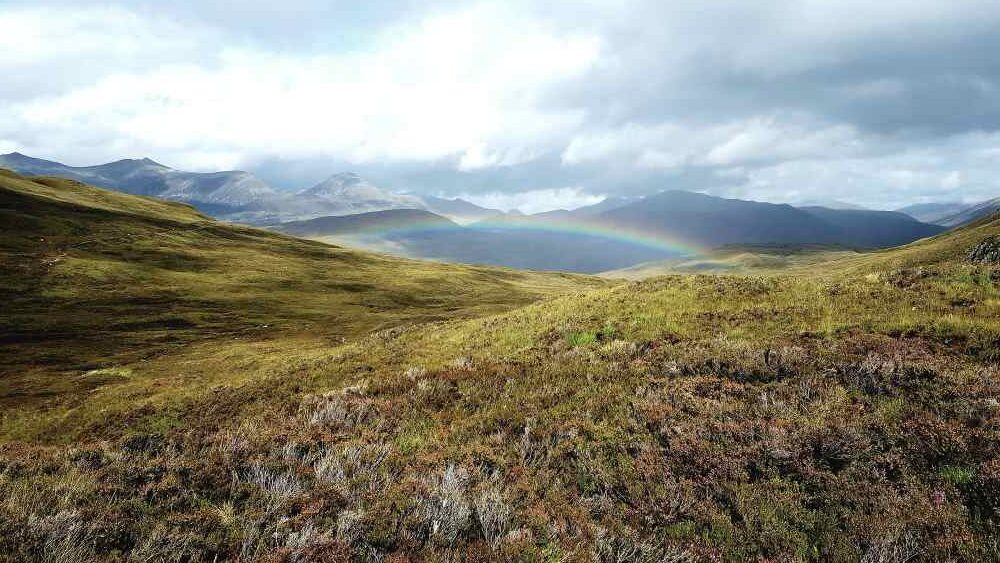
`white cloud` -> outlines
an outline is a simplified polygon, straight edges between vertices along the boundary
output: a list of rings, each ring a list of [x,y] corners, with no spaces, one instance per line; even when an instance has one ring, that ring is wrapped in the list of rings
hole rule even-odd
[[[352,162],[430,160],[460,156],[463,169],[512,165],[532,158],[532,147],[554,142],[566,130],[579,126],[583,116],[579,112],[537,107],[547,85],[585,71],[599,53],[599,42],[591,37],[555,36],[531,21],[521,22],[493,9],[478,8],[426,19],[415,26],[386,30],[370,51],[307,56],[240,50],[224,51],[216,65],[173,64],[142,72],[119,73],[65,94],[40,98],[0,110],[0,123],[54,133],[71,129],[118,142],[128,140],[137,145],[171,153],[182,162],[192,162],[203,152],[240,152],[247,158],[278,153],[286,157],[324,155]],[[510,25],[496,26],[498,18]]]
[[[460,197],[482,206],[506,211],[515,210],[530,214],[558,209],[573,209],[584,206],[598,203],[603,200],[605,196],[587,193],[578,187],[565,187],[561,188],[524,191],[515,193],[497,192],[482,194],[464,194]]]
[[[640,168],[676,168],[687,165],[704,166],[731,166],[800,158],[829,158],[850,156],[860,151],[864,144],[859,133],[849,126],[828,124],[796,113],[753,117],[722,124],[690,123],[663,123],[652,125],[627,124],[619,128],[587,133],[574,137],[562,154],[562,163],[571,165],[614,158],[631,160]]]

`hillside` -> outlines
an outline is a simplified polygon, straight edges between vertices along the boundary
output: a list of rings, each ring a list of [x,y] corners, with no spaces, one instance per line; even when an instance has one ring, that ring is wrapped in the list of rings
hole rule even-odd
[[[836,243],[843,246],[858,248],[880,248],[897,246],[940,233],[946,230],[941,226],[922,223],[905,214],[897,212],[847,209],[831,209],[820,207],[807,207],[802,209],[811,215],[838,229],[839,233],[836,239]]]
[[[174,169],[148,159],[128,159],[92,166],[70,166],[57,162],[15,153],[0,155],[0,166],[28,176],[58,176],[136,195],[152,196],[190,204],[208,215],[228,221],[259,225],[337,215],[346,215],[392,209],[425,209],[463,221],[477,220],[497,212],[463,200],[400,194],[376,186],[354,173],[335,174],[315,185],[295,192],[276,190],[254,175],[244,171],[191,172]]]
[[[367,234],[374,234],[409,228],[416,224],[441,228],[457,228],[457,224],[442,216],[419,209],[392,209],[388,210],[341,216],[331,216],[299,221],[282,223],[272,228],[285,233],[303,237],[347,235],[360,236]]]
[[[29,180],[4,171],[0,176],[0,220],[5,226],[0,242],[3,259],[0,274],[5,313],[0,321],[0,402],[9,418],[16,412],[33,412],[40,405],[68,406],[82,399],[81,392],[103,389],[104,378],[80,375],[220,341],[265,342],[280,338],[307,338],[319,343],[338,342],[377,330],[412,323],[485,314],[524,304],[544,296],[595,285],[593,281],[566,275],[543,275],[512,271],[425,263],[368,254],[248,228],[219,224],[185,205],[94,189],[69,180],[46,178]],[[8,420],[1,435],[15,434],[20,430]]]
[[[654,277],[673,274],[747,274],[768,275],[786,273],[790,271],[806,270],[817,265],[824,265],[838,259],[860,255],[858,251],[849,250],[838,247],[811,246],[792,246],[786,247],[764,246],[727,246],[709,251],[701,255],[639,264],[622,269],[603,272],[602,276],[613,279],[641,280]]]
[[[998,217],[897,249],[852,255],[790,276],[669,276],[631,283],[408,262],[210,222],[188,208],[49,180],[42,183],[4,177],[4,251],[20,261],[3,272],[19,293],[8,300],[23,336],[2,355],[45,371],[10,370],[0,448],[0,549],[12,559],[107,560],[268,560],[923,561],[987,561],[997,557],[1000,439],[996,405],[1000,333],[997,253]],[[173,348],[159,345],[148,332],[151,310],[192,322]],[[51,356],[57,326],[73,357]]]
[[[860,249],[895,246],[940,233],[945,227],[921,223],[899,212],[790,206],[721,198],[691,192],[671,191],[636,200],[620,198],[571,211],[560,210],[532,215],[504,214],[461,226],[432,221],[430,214],[394,212],[383,216],[363,215],[278,225],[274,228],[300,235],[400,255],[464,263],[488,264],[536,270],[558,270],[593,273],[632,267],[649,262],[703,261],[706,250],[721,246],[746,245],[798,248],[825,246]]]
[[[600,214],[594,220],[607,224],[660,232],[710,248],[731,244],[752,245],[834,245],[869,248],[894,246],[939,233],[944,228],[921,223],[899,213],[817,207],[798,208],[787,205],[720,198],[692,192],[666,191]]]
[[[285,196],[251,174],[241,171],[198,173],[175,170],[148,159],[126,159],[100,165],[75,167],[52,161],[30,157],[19,153],[0,155],[0,166],[28,176],[56,176],[72,179],[93,185],[136,195],[151,196],[188,203],[213,216],[222,216],[235,220],[252,221],[257,218],[271,216],[278,213],[285,202]]]
[[[996,198],[971,206],[969,206],[955,213],[941,217],[935,220],[936,223],[949,227],[961,226],[991,215],[1000,211],[1000,198]]]
[[[933,224],[937,224],[938,220],[958,213],[968,208],[968,205],[960,202],[945,202],[941,203],[936,203],[914,204],[894,210],[906,214],[920,221]]]

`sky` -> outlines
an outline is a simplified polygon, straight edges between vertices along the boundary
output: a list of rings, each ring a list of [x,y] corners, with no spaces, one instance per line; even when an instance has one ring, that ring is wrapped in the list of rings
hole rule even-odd
[[[278,2],[162,0],[0,0],[0,153],[17,151],[78,166],[144,156],[184,170],[247,169],[279,188],[302,189],[340,171],[354,171],[391,190],[469,198],[482,204],[533,211],[595,203],[605,196],[636,196],[674,188],[770,202],[848,202],[880,209],[933,201],[973,202],[1000,196],[1000,2],[993,0],[783,0],[647,1],[637,0],[369,1],[289,0]]]

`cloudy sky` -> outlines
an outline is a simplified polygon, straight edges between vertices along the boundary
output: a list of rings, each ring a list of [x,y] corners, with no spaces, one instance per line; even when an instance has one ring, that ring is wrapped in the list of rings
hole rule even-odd
[[[300,188],[340,171],[356,171],[391,189],[469,197],[483,203],[536,210],[595,202],[605,195],[634,195],[675,188],[770,201],[846,201],[884,208],[925,201],[976,201],[1000,195],[1000,2],[993,0],[751,0],[678,1],[578,0],[468,2],[284,0],[280,2],[181,0],[172,1],[0,0],[0,153],[16,151],[80,166],[140,155],[186,170],[248,169],[279,187]]]

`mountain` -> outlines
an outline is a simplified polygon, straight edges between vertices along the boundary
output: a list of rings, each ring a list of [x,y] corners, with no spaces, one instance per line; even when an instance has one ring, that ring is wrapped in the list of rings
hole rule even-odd
[[[796,205],[796,207],[822,207],[830,209],[845,210],[863,210],[867,208],[853,203],[836,200],[809,200]]]
[[[536,270],[560,270],[589,273],[620,269],[644,262],[663,260],[727,245],[826,245],[854,248],[880,248],[903,244],[944,231],[943,227],[921,223],[902,213],[860,210],[836,210],[818,207],[804,208],[715,197],[691,192],[669,191],[630,202],[587,209],[526,215],[512,213],[495,216],[467,225],[445,224],[427,211],[331,218],[275,226],[284,232],[356,245],[369,249],[411,257],[466,263],[497,265]]]
[[[967,209],[970,205],[959,202],[940,202],[936,203],[927,203],[910,205],[896,210],[898,212],[904,213],[922,222],[937,224],[937,221],[944,218],[955,214]]]
[[[989,216],[1000,210],[1000,197],[999,197],[975,205],[969,206],[955,213],[941,217],[935,220],[936,223],[949,227],[957,227],[971,223],[981,218]]]
[[[556,219],[561,220],[595,216],[606,211],[619,208],[642,199],[638,197],[608,197],[603,200],[595,204],[579,207],[571,210],[563,209],[558,209],[550,211],[533,214],[531,217],[546,219]]]
[[[431,218],[403,213],[343,221],[330,233],[322,222],[320,231],[309,236],[345,238],[352,228],[363,229],[363,242],[355,235],[350,243],[407,256],[543,270],[598,272],[676,256],[679,252],[733,244],[821,244],[857,247],[889,247],[934,234],[941,228],[920,223],[902,214],[781,205],[722,198],[682,191],[668,191],[641,198],[608,198],[592,206],[536,214],[502,213],[461,200],[400,194],[380,188],[354,173],[338,173],[315,185],[295,193],[275,190],[251,174],[240,171],[197,173],[178,171],[147,159],[123,160],[91,167],[73,167],[16,153],[0,156],[0,163],[28,175],[62,176],[134,194],[152,196],[188,203],[208,214],[227,221],[293,228],[287,222],[395,210],[422,210],[469,226],[460,230],[454,225],[433,229],[416,224]],[[398,226],[366,227],[370,221],[398,221]]]
[[[424,208],[425,203],[419,198],[414,196],[394,193],[377,187],[353,173],[342,173],[334,175],[319,183],[296,194],[298,201],[307,202],[324,214],[335,215],[345,215],[391,209]]]
[[[0,155],[0,167],[6,167],[24,175],[64,177],[99,186],[137,195],[152,196],[188,203],[211,215],[251,222],[258,218],[280,213],[284,196],[253,175],[242,171],[199,173],[178,171],[148,159],[127,159],[95,166],[74,167],[55,162],[30,157],[17,153]]]
[[[377,187],[355,173],[336,174],[313,186],[294,193],[276,190],[252,174],[242,171],[195,173],[176,170],[147,159],[126,159],[96,166],[74,167],[51,161],[30,157],[16,152],[0,156],[0,165],[27,176],[58,176],[137,195],[153,196],[188,203],[210,215],[227,221],[263,225],[327,216],[346,215],[392,209],[424,209],[460,222],[468,223],[501,213],[464,200],[396,193]]]
[[[426,228],[459,228],[458,224],[445,217],[420,209],[391,209],[344,216],[328,216],[306,220],[281,223],[272,228],[277,231],[298,236],[315,237],[345,235],[352,236],[382,236],[397,230],[415,228],[419,226]]]
[[[843,246],[857,248],[881,248],[901,245],[923,238],[935,235],[945,230],[942,226],[922,223],[901,212],[844,209],[831,209],[820,207],[807,207],[800,209],[838,229],[836,244]]]
[[[832,245],[860,248],[878,248],[898,245],[941,232],[942,227],[921,223],[901,213],[818,207],[797,208],[784,204],[775,204],[722,198],[684,191],[666,191],[595,216],[595,221],[622,228],[635,228],[711,248],[726,245]]]
[[[382,256],[213,220],[185,204],[97,189],[64,179],[29,179],[0,171],[0,504],[0,560],[9,561],[782,561],[996,561],[1000,443],[997,439],[997,363],[1000,357],[996,275],[1000,253],[1000,215],[897,248],[842,256],[773,275],[675,275],[628,283],[583,276],[440,264]]]
[[[838,244],[842,234],[838,228],[817,218],[809,212],[784,204],[774,204],[722,198],[691,192],[672,190],[649,196],[637,202],[599,214],[593,220],[615,227],[628,227],[642,231],[676,238],[686,242],[707,247],[714,247],[730,244]]]
[[[434,213],[445,216],[461,223],[469,223],[485,219],[494,216],[504,213],[502,211],[483,207],[459,198],[448,199],[434,196],[426,196],[419,196],[423,202],[426,209]]]

